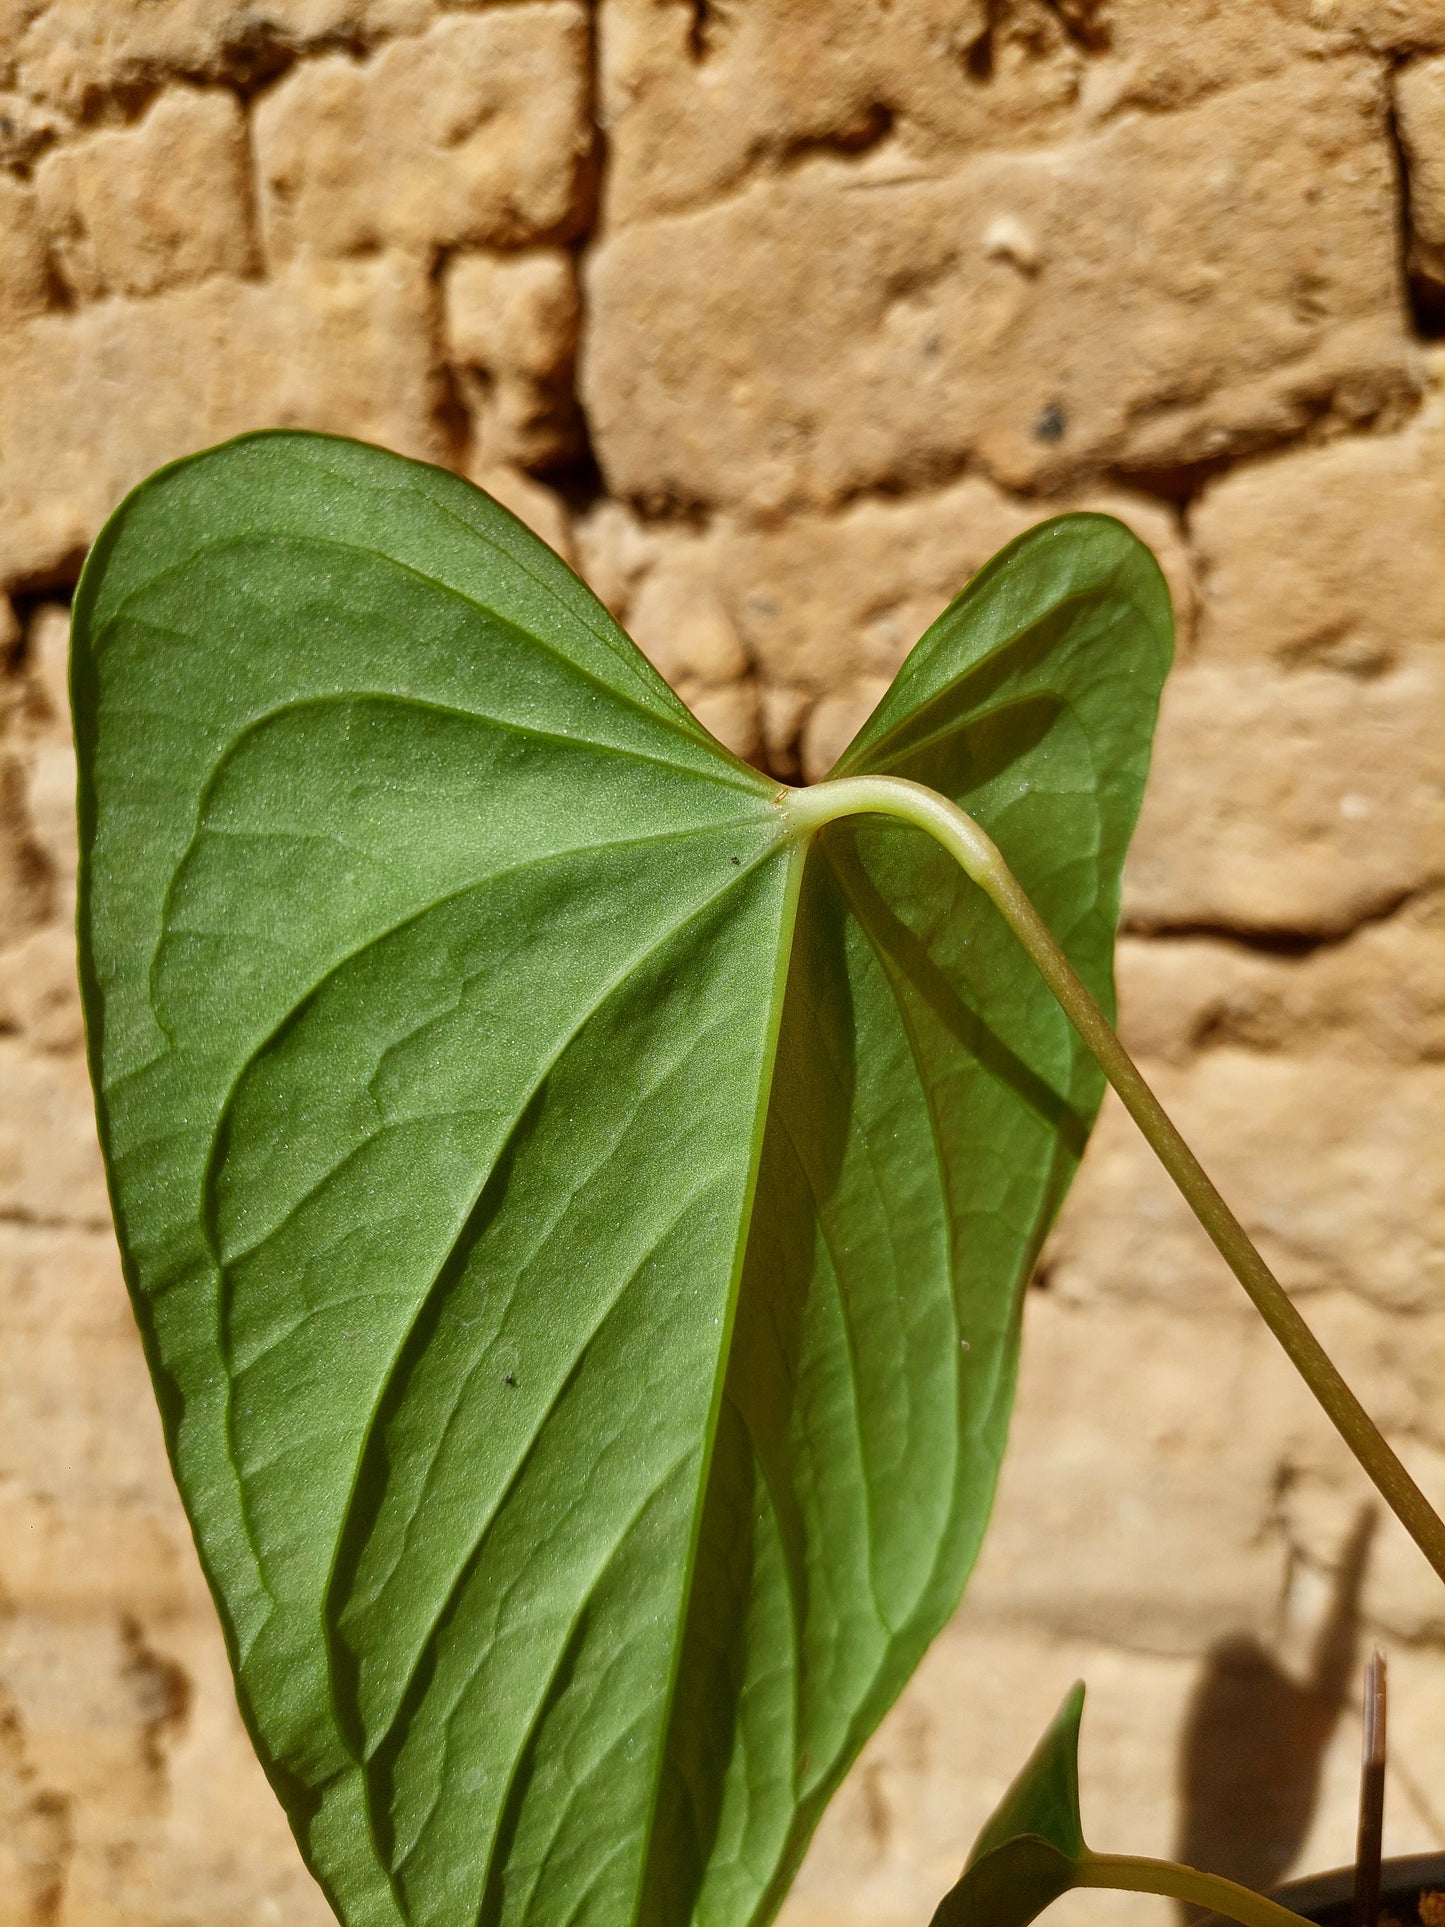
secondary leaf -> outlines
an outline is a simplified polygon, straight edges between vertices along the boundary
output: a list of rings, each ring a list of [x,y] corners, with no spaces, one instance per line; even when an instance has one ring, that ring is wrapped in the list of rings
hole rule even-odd
[[[1085,1687],[1075,1684],[1052,1723],[978,1837],[961,1876],[937,1908],[930,1927],[1026,1927],[1056,1899],[1076,1886],[1165,1896],[1206,1915],[1240,1922],[1242,1927],[1310,1927],[1298,1914],[1225,1878],[1169,1861],[1136,1856],[1094,1853],[1084,1842],[1081,1824],[1077,1754]]]
[[[455,477],[354,444],[287,434],[246,439],[161,472],[126,501],[98,540],[76,597],[74,692],[81,762],[82,964],[98,1109],[122,1249],[181,1487],[230,1643],[243,1710],[309,1862],[350,1927],[758,1922],[774,1911],[828,1795],[958,1598],[984,1528],[1012,1397],[1021,1291],[1096,1111],[1101,1079],[993,910],[919,831],[874,819],[791,833],[773,784],[713,743],[576,577],[497,505]],[[931,782],[991,830],[1095,994],[1108,1005],[1120,863],[1138,805],[1170,635],[1167,597],[1152,559],[1118,523],[1085,515],[1033,530],[992,562],[929,631],[839,768]]]
[[[1087,1854],[1080,1817],[1077,1751],[1085,1688],[1079,1683],[1072,1688],[1050,1726],[977,1839],[960,1880],[938,1906],[931,1927],[1023,1927],[1074,1885],[1079,1864]]]

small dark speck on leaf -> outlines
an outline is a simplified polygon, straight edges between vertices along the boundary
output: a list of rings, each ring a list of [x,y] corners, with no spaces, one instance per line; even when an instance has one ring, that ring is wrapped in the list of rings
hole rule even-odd
[[[504,1376],[504,1383],[509,1387],[515,1388],[517,1381],[515,1375],[511,1372],[507,1372]]]
[[[1035,425],[1034,432],[1037,439],[1050,443],[1059,441],[1065,434],[1067,425],[1065,412],[1060,404],[1055,401],[1047,404],[1041,413]]]
[[[741,862],[741,857],[734,855],[729,859],[734,866],[740,866]]]

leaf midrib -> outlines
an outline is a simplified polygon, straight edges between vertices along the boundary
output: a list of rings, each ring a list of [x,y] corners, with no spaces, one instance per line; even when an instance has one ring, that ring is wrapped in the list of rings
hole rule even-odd
[[[338,1576],[338,1560],[356,1498],[357,1484],[379,1417],[410,1335],[426,1308],[496,1164],[495,1157],[482,1175],[456,1232],[430,1283],[418,1298],[416,1307],[395,1349],[358,1442],[354,1475],[341,1512],[341,1521],[324,1592],[323,1623],[334,1708],[338,1702],[335,1690],[335,1627],[338,1621],[330,1603]],[[580,1015],[543,1066],[512,1119],[498,1156],[504,1155],[505,1147],[533,1098],[582,1029],[652,955],[672,941],[686,926],[709,911],[742,881],[767,862],[779,859],[779,848],[775,842],[749,863],[730,871],[722,887],[691,907],[686,915],[674,921],[641,951],[636,953]],[[233,1432],[235,1384],[228,1370],[225,1404],[225,1422],[228,1441],[228,1458],[235,1480],[244,1529],[258,1566],[262,1570],[255,1529],[235,1453]],[[376,1838],[369,1781],[364,1761],[358,1754],[340,1720],[334,1720],[338,1738],[362,1775],[364,1801],[373,1842]],[[495,1505],[475,1540],[478,1545],[497,1515]],[[392,1872],[378,1856],[378,1867],[390,1882]],[[428,1636],[433,1635],[443,1613],[434,1620]],[[218,1305],[225,1294],[218,1293]]]
[[[232,1369],[226,1323],[229,1296],[226,1281],[228,1263],[220,1258],[213,1199],[215,1166],[221,1129],[246,1068],[233,1081],[218,1117],[206,1164],[200,1223],[218,1280],[216,1296],[218,1352],[225,1365],[224,1424],[227,1462],[235,1483],[238,1514],[266,1596],[273,1599],[259,1547],[245,1483],[237,1457],[234,1430],[236,1378]],[[581,1027],[653,952],[671,939],[695,917],[702,914],[755,869],[778,855],[775,844],[747,864],[731,870],[721,889],[699,903],[641,952],[635,953],[624,970],[608,983],[597,999],[582,1015],[545,1065],[528,1095],[528,1103]],[[445,1257],[418,1304],[382,1379],[380,1393],[367,1418],[356,1469],[358,1475],[379,1407],[407,1337],[445,1266]],[[484,1173],[448,1248],[449,1256],[475,1207],[496,1160]],[[354,1479],[342,1512],[343,1527],[355,1498]],[[243,1665],[259,1634],[259,1628],[241,1654]],[[509,1126],[508,1139],[526,1108],[525,1102]],[[294,1013],[294,1005],[276,1029],[281,1029]],[[335,1561],[326,1585],[329,1594]],[[248,1055],[247,1068],[258,1053]]]
[[[637,1885],[628,1915],[631,1927],[640,1927],[656,1846],[656,1817],[672,1733],[688,1616],[695,1582],[703,1520],[712,1471],[761,1168],[788,982],[791,972],[804,871],[816,839],[809,835],[789,835],[787,895],[779,920],[765,1045],[759,1067],[758,1090],[749,1150],[749,1165],[707,1422],[677,1616],[670,1646],[669,1672],[643,1829]]]

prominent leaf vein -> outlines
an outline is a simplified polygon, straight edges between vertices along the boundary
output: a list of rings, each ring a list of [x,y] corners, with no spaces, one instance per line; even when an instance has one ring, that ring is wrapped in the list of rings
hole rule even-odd
[[[698,726],[694,720],[652,709],[633,693],[619,689],[576,661],[551,641],[458,587],[395,557],[333,537],[269,534],[269,541],[278,548],[316,550],[361,556],[436,590],[560,663],[566,671],[607,697],[623,702],[654,725],[696,747]],[[167,566],[136,587],[91,632],[100,646],[106,633],[123,616],[131,600],[190,568],[199,550]],[[715,743],[719,767],[712,774],[715,781],[730,780],[731,786],[766,792],[767,781]],[[244,551],[252,545],[255,536],[239,536],[204,545],[211,553],[222,554],[232,548]],[[646,758],[700,775],[694,764],[671,764],[668,758]]]

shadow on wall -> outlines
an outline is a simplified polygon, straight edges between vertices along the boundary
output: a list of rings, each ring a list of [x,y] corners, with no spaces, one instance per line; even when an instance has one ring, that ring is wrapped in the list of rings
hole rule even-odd
[[[1317,1636],[1309,1672],[1303,1681],[1290,1675],[1261,1643],[1246,1634],[1221,1639],[1209,1650],[1186,1717],[1180,1756],[1181,1819],[1175,1858],[1262,1891],[1285,1877],[1305,1841],[1317,1804],[1323,1760],[1353,1680],[1358,1660],[1360,1598],[1376,1521],[1375,1509],[1367,1505],[1359,1513],[1338,1570],[1328,1612]],[[1186,1921],[1200,1917],[1187,1907],[1180,1912]]]

